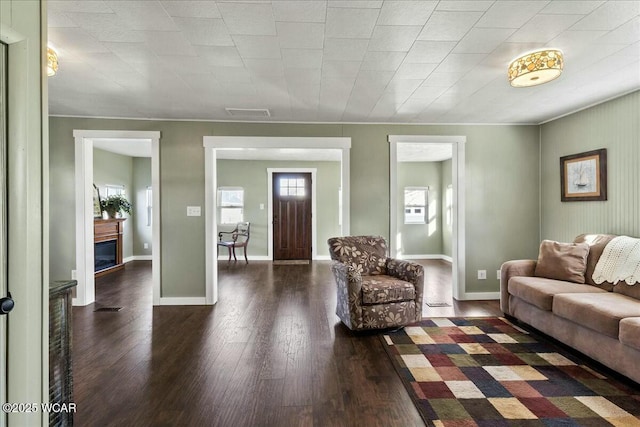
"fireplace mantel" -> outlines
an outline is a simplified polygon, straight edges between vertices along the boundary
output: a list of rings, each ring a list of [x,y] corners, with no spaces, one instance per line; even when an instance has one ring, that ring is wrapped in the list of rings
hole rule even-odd
[[[120,270],[124,268],[123,259],[123,224],[126,218],[118,218],[114,219],[94,219],[94,245],[104,242],[115,242],[115,265],[95,271],[95,277],[99,277],[112,272]]]

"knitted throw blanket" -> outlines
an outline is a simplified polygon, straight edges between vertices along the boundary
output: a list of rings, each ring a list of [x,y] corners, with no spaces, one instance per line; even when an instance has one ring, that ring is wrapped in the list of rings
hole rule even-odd
[[[613,238],[606,246],[597,264],[592,277],[595,283],[600,284],[606,281],[614,284],[623,281],[629,285],[633,285],[640,281],[640,239],[623,236]]]

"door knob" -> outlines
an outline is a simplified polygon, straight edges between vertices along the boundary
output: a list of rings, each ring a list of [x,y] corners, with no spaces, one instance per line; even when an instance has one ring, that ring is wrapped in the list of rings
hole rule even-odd
[[[10,292],[8,292],[6,297],[0,298],[0,315],[3,315],[8,313],[13,309],[15,304]]]

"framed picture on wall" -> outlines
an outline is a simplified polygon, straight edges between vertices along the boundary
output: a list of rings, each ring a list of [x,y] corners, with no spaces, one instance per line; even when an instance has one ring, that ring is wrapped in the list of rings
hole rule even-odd
[[[607,200],[607,153],[606,149],[595,150],[562,157],[560,158],[561,180],[561,201],[603,201]]]
[[[99,190],[95,184],[93,184],[93,214],[94,218],[102,218],[101,200]]]

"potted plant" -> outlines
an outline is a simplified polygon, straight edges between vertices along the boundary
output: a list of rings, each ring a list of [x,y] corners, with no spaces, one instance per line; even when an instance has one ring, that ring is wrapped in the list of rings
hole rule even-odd
[[[101,200],[101,206],[102,210],[107,212],[109,218],[115,218],[117,213],[121,213],[131,214],[132,210],[132,205],[124,196],[120,195],[113,195]]]

